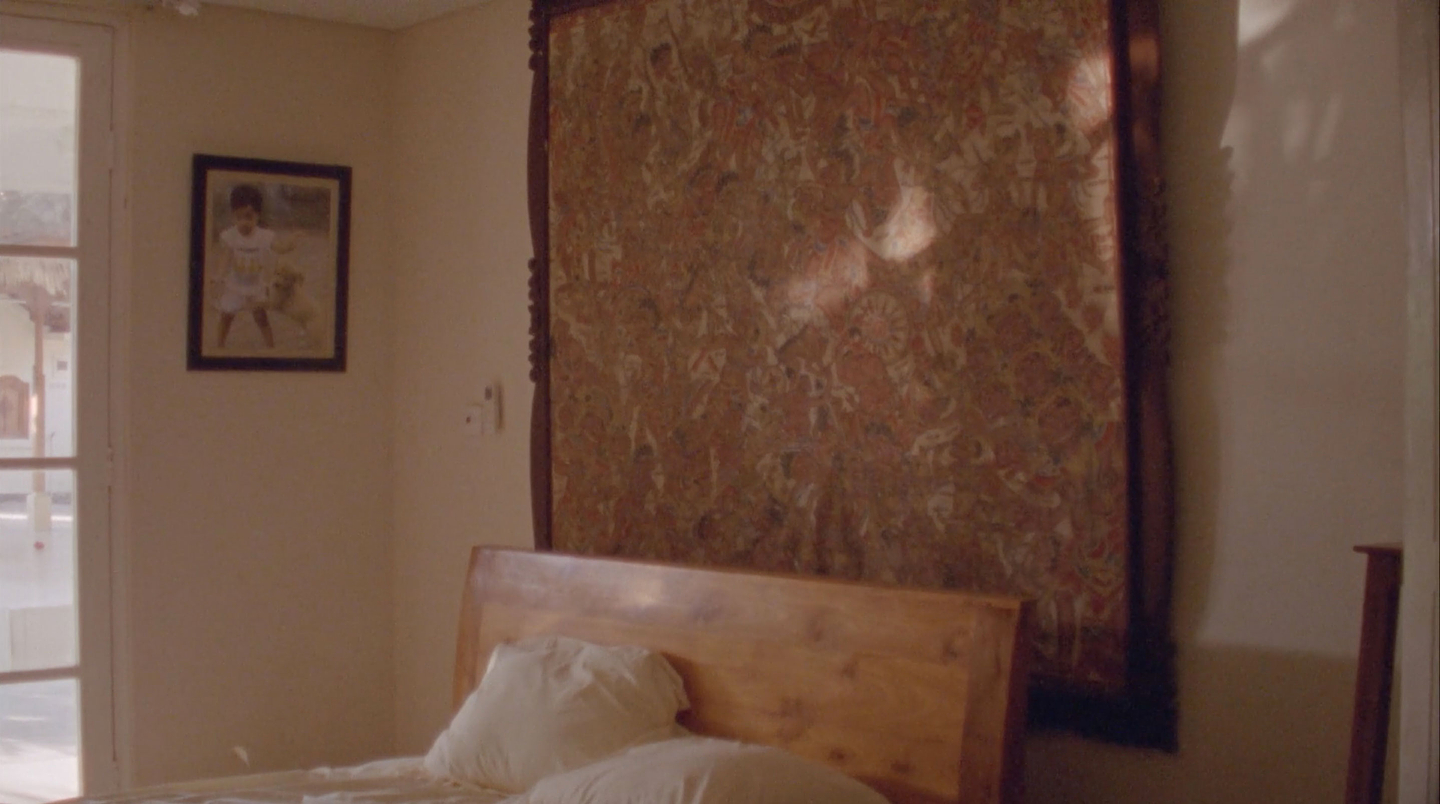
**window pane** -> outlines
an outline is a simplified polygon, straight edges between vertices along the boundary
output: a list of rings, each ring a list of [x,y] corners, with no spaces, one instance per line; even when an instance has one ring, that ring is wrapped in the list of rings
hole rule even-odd
[[[74,473],[66,470],[40,472],[0,470],[0,672],[67,667],[77,663],[75,572]]]
[[[0,458],[67,457],[74,456],[74,366],[73,309],[75,264],[73,260],[21,257],[0,257]]]
[[[79,795],[77,723],[77,685],[74,679],[0,686],[0,804],[36,804]]]
[[[0,49],[0,244],[72,246],[76,243],[77,101],[78,62],[71,57]]]

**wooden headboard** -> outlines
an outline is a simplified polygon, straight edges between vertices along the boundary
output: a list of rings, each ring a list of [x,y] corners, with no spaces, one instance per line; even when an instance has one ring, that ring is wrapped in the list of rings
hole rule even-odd
[[[680,721],[695,732],[777,746],[830,765],[872,786],[895,802],[1019,802],[1030,604],[1015,598],[930,590],[901,589],[823,579],[477,547],[473,550],[462,607],[454,681],[457,707],[476,685],[494,644],[532,635],[561,634],[605,644],[638,644],[664,653],[683,677],[693,708]]]

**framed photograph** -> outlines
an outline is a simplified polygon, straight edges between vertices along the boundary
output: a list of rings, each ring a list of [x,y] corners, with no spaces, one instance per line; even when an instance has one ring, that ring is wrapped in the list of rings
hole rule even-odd
[[[1168,287],[1159,147],[1159,44],[1156,0],[1074,0],[1062,3],[808,0],[533,0],[530,211],[532,227],[533,495],[536,547],[1020,595],[1034,600],[1031,720],[1118,742],[1175,750],[1177,719],[1170,609],[1173,498],[1167,389]]]
[[[188,348],[187,368],[194,370],[345,371],[346,326],[351,169],[346,166],[286,162],[196,153],[193,165]]]

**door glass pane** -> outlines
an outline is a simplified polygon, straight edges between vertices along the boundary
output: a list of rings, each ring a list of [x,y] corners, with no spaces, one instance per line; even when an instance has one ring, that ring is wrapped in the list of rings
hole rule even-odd
[[[62,259],[23,257],[0,257],[0,458],[74,457],[74,341],[73,312],[75,261]]]
[[[76,244],[77,102],[78,62],[72,57],[0,49],[0,244],[70,246]]]
[[[77,663],[75,572],[74,472],[67,470],[42,471],[0,470],[0,672],[68,667]]]
[[[0,804],[36,804],[79,795],[77,721],[77,685],[74,678],[34,683],[0,685]]]

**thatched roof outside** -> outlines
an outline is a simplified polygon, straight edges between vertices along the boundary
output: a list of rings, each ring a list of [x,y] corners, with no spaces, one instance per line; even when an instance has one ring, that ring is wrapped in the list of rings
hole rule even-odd
[[[52,300],[65,300],[70,297],[72,281],[73,261],[64,259],[33,257],[0,257],[0,293],[23,299],[35,290],[48,294]]]
[[[41,311],[45,330],[51,334],[71,332],[71,305],[74,262],[66,259],[30,257],[0,257],[0,303],[20,304],[33,317],[37,308]]]

